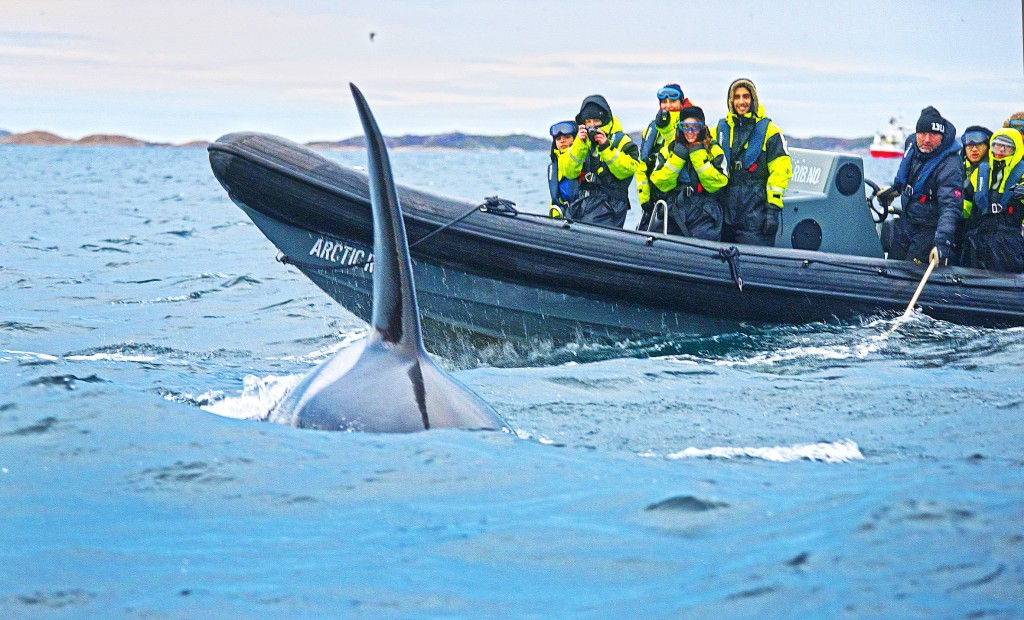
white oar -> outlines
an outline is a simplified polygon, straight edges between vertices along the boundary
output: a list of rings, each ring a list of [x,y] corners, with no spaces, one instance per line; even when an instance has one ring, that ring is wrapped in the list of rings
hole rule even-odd
[[[929,264],[915,292],[901,318],[904,319],[908,317],[912,311],[930,276],[934,268],[938,263],[938,256],[937,252],[933,252],[930,257]]]
[[[884,340],[895,331],[895,329],[909,317],[933,270],[938,263],[938,253],[933,251],[930,257],[928,266],[916,290],[904,312],[889,329],[880,336],[879,340]]]

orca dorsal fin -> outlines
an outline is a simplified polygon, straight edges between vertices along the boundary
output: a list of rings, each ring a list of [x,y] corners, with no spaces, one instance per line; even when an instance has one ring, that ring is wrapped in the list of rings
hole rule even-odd
[[[366,138],[368,161],[368,178],[372,208],[374,240],[372,335],[386,342],[407,348],[416,353],[424,350],[407,237],[385,142],[366,100],[357,86],[350,84]]]

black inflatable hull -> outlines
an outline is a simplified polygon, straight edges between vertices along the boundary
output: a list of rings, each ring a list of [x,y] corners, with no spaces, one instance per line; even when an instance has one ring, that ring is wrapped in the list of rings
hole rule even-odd
[[[545,338],[560,342],[584,335],[616,338],[677,333],[696,335],[735,329],[741,323],[801,323],[848,318],[869,313],[904,310],[923,274],[925,267],[907,262],[789,249],[737,245],[738,255],[730,261],[725,256],[733,246],[579,224],[539,217],[478,211],[419,244],[415,242],[470,211],[475,204],[400,187],[400,195],[415,264],[417,293],[429,337],[442,339],[451,328],[503,339]],[[372,228],[366,175],[342,166],[300,145],[265,134],[239,133],[226,135],[209,147],[212,170],[231,198],[294,265],[339,303],[364,320],[371,316]],[[924,312],[937,318],[965,324],[992,326],[1024,325],[1024,274],[996,274],[964,268],[939,268],[933,273],[918,303]]]

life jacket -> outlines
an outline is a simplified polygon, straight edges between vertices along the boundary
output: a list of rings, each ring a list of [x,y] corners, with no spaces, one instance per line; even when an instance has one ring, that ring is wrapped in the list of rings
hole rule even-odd
[[[656,121],[651,121],[643,138],[643,140],[640,146],[640,160],[643,162],[647,162],[655,150],[656,143],[659,136],[659,132]]]
[[[763,117],[756,122],[747,142],[747,147],[741,159],[735,163],[742,163],[742,168],[752,173],[756,166],[756,162],[764,148],[768,129],[771,120],[767,117]],[[720,145],[724,145],[725,156],[727,164],[731,165],[730,160],[734,151],[732,143],[731,127],[725,118],[719,121],[715,138]]]
[[[927,188],[931,176],[942,161],[951,155],[959,156],[959,147],[954,143],[925,161],[916,176],[914,185],[909,185],[910,163],[914,158],[913,154],[919,152],[916,143],[910,139],[910,143],[905,152],[894,181],[894,186],[900,188],[908,202],[924,202],[935,197],[929,195]]]
[[[578,192],[579,188],[579,180],[570,178],[559,179],[557,163],[553,162],[548,165],[548,182],[551,199],[553,205],[567,205]]]
[[[973,214],[982,217],[993,215],[997,215],[1006,211],[1010,216],[1015,215],[1017,220],[1021,219],[1024,213],[1013,214],[1013,206],[1007,206],[1010,201],[1010,193],[1013,187],[1019,183],[1024,177],[1024,160],[1019,161],[1007,174],[1007,179],[1003,185],[1005,189],[999,198],[990,202],[990,179],[992,170],[988,160],[984,160],[978,165],[977,188],[974,194],[974,205],[979,209]]]
[[[632,182],[633,177],[629,176],[622,180],[617,179],[604,165],[594,150],[590,150],[587,156],[587,160],[584,164],[582,182],[586,185],[598,185],[607,184],[615,186],[626,184],[627,186]],[[614,132],[607,136],[609,141],[609,148],[618,149],[626,136],[624,131],[620,130]]]

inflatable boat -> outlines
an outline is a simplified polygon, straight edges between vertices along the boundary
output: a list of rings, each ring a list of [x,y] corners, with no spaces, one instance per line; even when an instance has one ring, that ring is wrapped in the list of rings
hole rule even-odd
[[[514,340],[541,338],[563,343],[583,336],[617,339],[676,334],[705,335],[734,330],[742,324],[799,323],[848,319],[866,314],[903,311],[924,276],[926,265],[885,259],[876,224],[886,213],[873,211],[865,186],[861,159],[854,155],[792,149],[793,175],[775,248],[695,240],[653,232],[616,229],[519,212],[511,202],[494,197],[474,202],[449,198],[406,187],[399,188],[416,276],[417,295],[428,339],[438,342],[460,331],[491,338]],[[279,260],[295,266],[337,302],[365,321],[370,318],[373,263],[371,213],[366,175],[291,141],[260,133],[232,133],[208,146],[212,170],[232,200],[279,250]],[[1024,325],[1024,275],[941,266],[933,271],[918,301],[920,309],[932,317],[963,324],[991,326]]]

